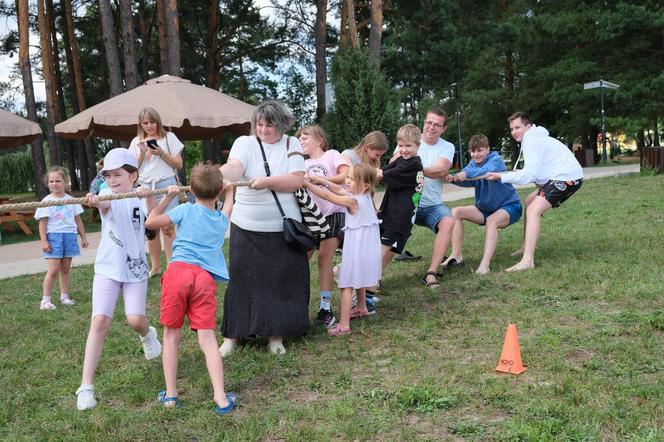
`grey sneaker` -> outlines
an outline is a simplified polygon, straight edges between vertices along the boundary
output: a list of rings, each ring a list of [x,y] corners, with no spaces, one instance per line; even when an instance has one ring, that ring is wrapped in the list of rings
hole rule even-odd
[[[336,322],[336,318],[331,310],[320,309],[317,315],[316,322],[318,324],[325,327],[325,328],[329,328],[333,326]]]
[[[90,409],[94,408],[98,404],[94,396],[94,389],[93,385],[89,384],[85,384],[80,386],[76,392],[77,398],[77,409],[81,411]]]
[[[146,360],[150,360],[160,356],[162,347],[158,339],[157,333],[154,327],[150,326],[147,335],[143,337],[140,337],[143,347]]]

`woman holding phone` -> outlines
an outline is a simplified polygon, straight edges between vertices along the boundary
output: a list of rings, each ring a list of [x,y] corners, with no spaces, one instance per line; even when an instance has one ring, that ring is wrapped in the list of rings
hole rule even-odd
[[[165,131],[160,117],[156,110],[150,107],[146,107],[138,114],[138,126],[137,135],[131,142],[129,149],[137,158],[139,167],[139,184],[152,189],[160,189],[177,184],[176,175],[183,166],[183,161],[181,153],[184,146],[172,132]],[[161,274],[161,241],[159,233],[155,239],[148,241],[148,248],[151,264],[150,277]],[[172,252],[172,243],[175,236],[175,229],[173,225],[162,229],[163,233],[164,250],[167,264],[170,259]],[[177,197],[171,201],[166,210],[170,209],[178,204]],[[156,195],[157,203],[165,195]]]

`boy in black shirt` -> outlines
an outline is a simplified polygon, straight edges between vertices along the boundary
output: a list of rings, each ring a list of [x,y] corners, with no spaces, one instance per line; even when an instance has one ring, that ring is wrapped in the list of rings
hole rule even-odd
[[[410,123],[401,127],[397,133],[397,147],[394,154],[388,164],[379,169],[378,176],[383,180],[387,187],[380,208],[378,216],[382,221],[380,225],[381,240],[383,253],[382,264],[383,272],[395,254],[401,254],[411,233],[416,210],[419,202],[424,178],[422,161],[417,155],[420,143],[421,133],[417,127]]]

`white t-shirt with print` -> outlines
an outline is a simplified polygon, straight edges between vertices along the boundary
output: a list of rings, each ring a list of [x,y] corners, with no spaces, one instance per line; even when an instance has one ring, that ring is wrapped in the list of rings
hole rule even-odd
[[[141,182],[146,183],[158,181],[175,176],[175,170],[161,158],[155,155],[149,154],[150,150],[148,148],[148,153],[144,154],[144,159],[139,168],[139,178]],[[180,140],[171,132],[166,132],[166,137],[157,140],[157,143],[160,148],[171,155],[175,155],[181,151],[184,146]],[[138,159],[140,149],[138,146],[139,140],[136,136],[131,142],[129,149]]]
[[[111,205],[106,214],[101,213],[102,227],[101,239],[97,251],[94,268],[96,273],[103,275],[115,281],[122,282],[138,282],[145,281],[148,277],[148,267],[145,252],[145,231],[144,222],[147,211],[144,201],[138,198],[111,200]],[[99,195],[111,194],[111,189],[103,189]]]
[[[79,215],[84,212],[81,204],[68,204],[70,205],[44,207],[38,208],[35,213],[35,219],[39,220],[48,216],[47,227],[47,233],[77,233],[75,221],[75,216]],[[61,199],[52,195],[47,195],[41,202],[52,201],[66,200],[73,198],[66,193]]]
[[[283,221],[270,189],[254,190],[246,186],[238,186],[236,192],[231,221],[242,229],[259,232],[276,232],[283,231]],[[287,136],[283,136],[281,140],[274,144],[263,143],[265,153],[270,169],[270,176],[276,176],[294,172],[304,172],[304,158],[300,155],[287,156],[289,152],[302,152],[302,148],[296,137],[290,137],[288,151],[286,150]],[[240,136],[234,143],[229,154],[229,159],[234,158],[240,161],[245,169],[241,180],[249,180],[266,176],[263,160],[256,136]],[[276,192],[286,216],[301,221],[301,213],[293,193]]]
[[[439,138],[437,142],[433,145],[428,144],[422,139],[419,147],[418,154],[421,160],[423,167],[426,168],[436,165],[440,158],[445,158],[449,160],[452,165],[455,151],[455,146],[451,143]],[[422,194],[419,206],[424,207],[442,204],[443,183],[443,179],[433,179],[425,176],[424,181]]]

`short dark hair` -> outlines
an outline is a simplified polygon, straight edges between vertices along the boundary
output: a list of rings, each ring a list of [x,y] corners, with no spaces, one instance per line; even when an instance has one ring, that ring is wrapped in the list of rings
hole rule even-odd
[[[444,118],[445,120],[445,124],[447,124],[447,121],[448,117],[446,113],[441,107],[437,106],[433,106],[428,109],[425,115],[431,113]]]
[[[223,176],[218,165],[213,165],[201,163],[197,163],[192,169],[190,175],[190,185],[192,193],[198,198],[208,200],[217,199],[223,188]]]
[[[508,123],[510,123],[515,120],[519,118],[520,118],[523,124],[527,125],[532,124],[530,116],[526,112],[520,111],[513,113],[508,119]]]
[[[483,134],[478,134],[472,136],[469,142],[469,151],[472,152],[479,149],[483,147],[490,149],[488,138]]]

